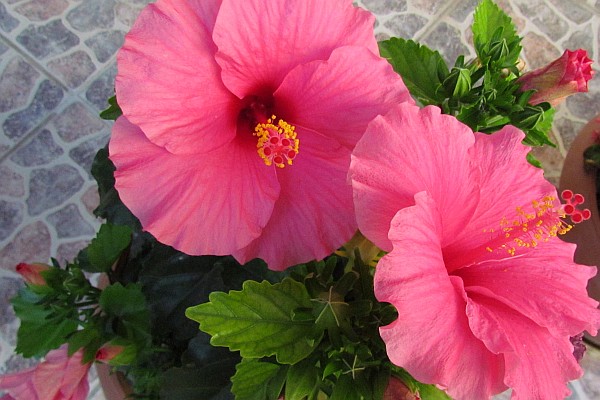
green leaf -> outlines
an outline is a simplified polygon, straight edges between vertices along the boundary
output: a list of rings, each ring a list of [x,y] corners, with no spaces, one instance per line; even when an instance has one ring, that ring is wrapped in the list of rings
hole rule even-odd
[[[49,351],[56,348],[65,343],[68,336],[77,330],[78,322],[53,313],[53,311],[39,304],[43,298],[25,288],[11,301],[16,315],[21,321],[17,334],[17,341],[16,352],[21,354],[25,357],[42,357]]]
[[[233,372],[233,367],[230,363],[231,359],[226,359],[220,362],[200,367],[196,366],[192,367],[172,368],[166,371],[163,375],[160,384],[160,399],[165,400],[196,400],[200,399],[207,400],[231,398],[229,386],[230,377]]]
[[[120,225],[126,225],[130,227],[134,230],[141,230],[141,225],[138,220],[125,206],[120,199],[119,195],[114,186],[115,182],[114,175],[116,168],[108,156],[108,146],[97,152],[91,167],[91,173],[98,185],[98,191],[100,198],[99,206],[94,210],[94,215],[105,219],[110,223]]]
[[[411,40],[407,40],[399,38],[393,38],[379,43],[379,48],[381,56],[387,59],[393,67],[396,72],[400,74],[410,93],[425,105],[430,104],[439,104],[443,102],[445,95],[439,93],[439,89],[449,73],[448,67],[439,53],[430,49]]]
[[[186,316],[191,319],[200,323],[200,329],[212,335],[211,344],[215,346],[223,346],[240,351],[242,357],[257,358],[275,355],[279,363],[286,364],[293,364],[303,359],[311,353],[316,345],[315,338],[323,333],[313,328],[313,322],[304,320],[298,321],[293,320],[294,309],[312,307],[311,301],[304,285],[288,278],[274,285],[266,281],[260,283],[252,281],[245,282],[241,291],[231,291],[227,293],[217,292],[210,294],[210,302],[186,309]]]
[[[145,298],[141,290],[141,284],[128,284],[127,286],[117,283],[105,288],[102,292],[99,299],[99,305],[106,314],[113,319],[113,324],[114,334],[128,339],[136,343],[141,347],[148,346],[151,340],[149,312],[148,311]]]
[[[111,96],[108,100],[109,107],[101,112],[100,114],[100,118],[107,120],[115,120],[120,116],[122,115],[122,111],[119,106],[117,102],[116,96]]]
[[[232,388],[232,392],[235,396],[236,400],[274,400],[278,399],[280,392],[274,393],[268,393],[270,381],[277,376],[281,368],[288,368],[275,364],[266,362],[262,362],[256,359],[243,359],[236,367],[236,373],[231,379],[233,384]]]
[[[485,63],[488,57],[501,62],[500,67],[512,67],[517,60],[521,50],[519,43],[521,39],[517,34],[516,29],[511,19],[506,13],[490,0],[483,0],[476,8],[474,14],[472,28],[474,45],[477,54],[481,61]]]
[[[353,380],[350,375],[346,374],[341,375],[334,386],[332,393],[329,400],[362,400],[356,388]]]
[[[285,400],[303,400],[308,398],[309,400],[316,399],[320,384],[319,371],[315,366],[313,361],[309,359],[305,359],[298,363],[290,366],[287,375],[285,390]]]
[[[120,255],[130,244],[132,232],[130,228],[126,226],[106,224],[101,226],[95,238],[91,242],[86,251],[89,265],[86,269],[90,272],[108,272]]]
[[[419,394],[420,399],[425,400],[453,400],[445,392],[438,388],[434,385],[424,384],[416,380],[409,374],[405,370],[401,369],[396,369],[394,374],[398,376],[406,385],[411,391],[411,392]]]

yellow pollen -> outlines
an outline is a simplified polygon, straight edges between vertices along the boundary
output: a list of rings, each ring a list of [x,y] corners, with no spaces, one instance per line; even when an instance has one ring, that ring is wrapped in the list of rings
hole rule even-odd
[[[540,241],[547,241],[551,238],[566,233],[573,227],[563,221],[565,214],[560,207],[557,208],[554,203],[555,199],[549,195],[540,200],[531,201],[532,212],[525,212],[522,207],[516,207],[516,218],[510,221],[505,217],[501,218],[500,225],[503,234],[493,239],[487,244],[486,249],[489,253],[499,249],[506,251],[509,255],[514,256],[516,252],[517,248],[533,248],[537,246]],[[493,230],[484,230],[487,232],[493,232]]]
[[[274,165],[282,169],[287,165],[292,165],[294,158],[298,155],[299,142],[294,126],[273,115],[264,123],[258,123],[255,128],[253,135],[258,137],[257,148],[258,155],[261,157],[267,166]]]

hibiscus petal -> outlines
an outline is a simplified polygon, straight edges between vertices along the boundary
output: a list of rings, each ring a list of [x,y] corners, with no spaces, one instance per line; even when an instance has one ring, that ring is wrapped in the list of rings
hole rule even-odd
[[[471,159],[467,150],[474,144],[474,137],[471,130],[451,116],[441,114],[439,108],[431,106],[420,109],[416,106],[404,103],[396,107],[383,117],[378,117],[369,125],[365,134],[354,150],[350,169],[359,228],[364,235],[384,250],[391,251],[391,244],[387,236],[390,221],[398,210],[414,204],[413,194],[426,190],[435,200],[442,213],[452,217],[444,219],[444,232],[459,232],[478,200],[476,188],[471,182],[478,177],[472,175]]]
[[[504,355],[506,372],[505,383],[513,389],[512,399],[517,400],[555,400],[563,399],[569,395],[570,391],[565,384],[570,380],[577,379],[583,374],[573,354],[573,348],[568,336],[554,337],[547,329],[536,324],[517,311],[490,297],[476,293],[470,293],[467,309],[470,324],[476,336],[482,340],[491,351]]]
[[[145,8],[126,37],[124,45],[118,54],[118,72],[115,85],[118,101],[126,117],[133,123],[139,126],[152,142],[174,153],[199,153],[211,151],[231,141],[235,135],[239,109],[238,100],[223,86],[220,76],[220,69],[213,58],[216,48],[211,38],[214,23],[221,0],[202,0],[186,1],[162,0]]]
[[[485,261],[469,267],[456,270],[455,274],[463,279],[467,293],[480,292],[484,288],[488,296],[492,297],[538,324],[563,337],[575,336],[585,330],[594,334],[600,325],[600,311],[596,308],[599,303],[588,297],[586,287],[589,279],[595,275],[596,268],[575,264],[573,258],[575,246],[561,241],[557,237],[548,242],[542,242],[538,247],[529,249],[521,255],[497,260]]]
[[[220,8],[214,30],[213,38],[219,50],[215,58],[223,70],[223,81],[230,91],[242,98],[253,93],[258,88],[268,88],[275,90],[289,71],[297,65],[311,61],[328,59],[333,49],[346,45],[355,45],[368,48],[373,54],[378,54],[377,44],[373,33],[374,17],[368,12],[354,7],[350,0],[275,0],[266,2],[262,0],[229,1],[225,0]]]
[[[79,350],[70,357],[68,357],[67,345],[59,349],[51,352],[46,356],[45,361],[38,366],[35,371],[32,382],[40,399],[75,400],[85,400],[89,391],[89,385],[87,376],[91,363],[82,364],[83,354],[83,350]]]
[[[123,202],[139,219],[143,227],[161,241],[191,255],[211,254],[226,255],[245,246],[261,234],[261,230],[270,218],[274,203],[279,194],[279,188],[274,171],[265,167],[254,146],[236,140],[227,145],[204,155],[175,155],[149,142],[141,130],[122,117],[118,119],[113,129],[109,151],[111,160],[115,163],[117,169],[115,173],[116,187]]]
[[[304,127],[334,138],[339,142],[352,149],[364,133],[369,122],[378,115],[386,113],[393,105],[403,102],[413,102],[407,89],[399,76],[386,61],[372,53],[367,48],[346,46],[334,50],[327,61],[315,61],[300,65],[291,71],[284,79],[281,85],[274,94],[275,101],[278,106],[278,112],[286,119]]]
[[[492,135],[476,133],[475,146],[471,149],[471,153],[476,161],[475,167],[480,171],[479,189],[481,194],[477,207],[470,219],[465,220],[464,224],[469,229],[458,230],[453,242],[444,250],[448,266],[454,264],[454,258],[463,260],[468,249],[476,248],[490,240],[490,229],[499,230],[501,218],[505,217],[509,220],[516,219],[517,207],[531,207],[531,202],[540,200],[545,196],[557,196],[554,186],[544,179],[542,169],[534,167],[525,159],[530,148],[521,143],[525,135],[519,130],[512,126],[507,126]]]
[[[420,382],[442,385],[452,397],[459,399],[484,399],[505,389],[502,379],[503,375],[503,359],[492,353],[471,333],[465,311],[466,298],[460,278],[448,276],[444,263],[441,247],[441,218],[433,199],[426,193],[422,192],[415,195],[416,205],[398,211],[391,224],[390,237],[393,243],[393,251],[381,259],[375,272],[375,293],[379,301],[390,302],[397,308],[399,317],[390,325],[380,328],[381,337],[386,344],[388,356],[393,363],[404,368]]]
[[[260,236],[246,248],[232,254],[242,263],[256,257],[264,259],[271,270],[282,270],[290,266],[316,259],[321,259],[330,254],[351,238],[356,229],[352,199],[352,190],[346,179],[351,151],[330,139],[302,127],[296,126],[300,143],[298,154],[292,165],[276,171],[281,187],[281,194],[274,207],[271,218]]]

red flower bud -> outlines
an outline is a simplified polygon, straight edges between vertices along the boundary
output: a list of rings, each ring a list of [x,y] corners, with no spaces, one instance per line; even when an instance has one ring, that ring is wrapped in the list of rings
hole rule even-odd
[[[591,79],[594,72],[591,67],[592,61],[588,56],[587,51],[580,49],[575,51],[566,50],[561,57],[544,67],[525,74],[516,81],[521,84],[521,91],[525,91],[535,89],[536,91],[528,101],[533,105],[548,101],[554,107],[568,96],[575,93],[588,91],[588,81]]]
[[[16,272],[20,274],[26,282],[33,285],[37,285],[42,286],[47,284],[44,278],[41,274],[41,272],[50,269],[51,267],[45,264],[37,263],[28,264],[26,263],[19,263],[16,267]]]
[[[108,363],[123,352],[125,350],[125,346],[111,344],[107,343],[98,350],[96,354],[96,360],[104,363]]]

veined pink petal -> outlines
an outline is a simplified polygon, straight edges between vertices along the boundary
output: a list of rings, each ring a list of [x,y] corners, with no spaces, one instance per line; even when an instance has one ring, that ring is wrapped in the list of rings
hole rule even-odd
[[[461,280],[448,275],[444,263],[441,246],[442,228],[442,218],[433,199],[425,191],[415,195],[416,205],[399,210],[391,223],[390,238],[393,243],[393,251],[380,260],[375,273],[375,292],[379,301],[389,302],[395,306],[399,315],[396,321],[380,329],[381,336],[386,344],[388,356],[393,363],[404,368],[420,382],[439,384],[455,399],[486,399],[491,395],[506,389],[502,381],[504,370],[502,358],[488,350],[480,340],[476,338],[470,330],[465,310],[467,300]]]
[[[298,157],[294,161],[293,165],[277,170],[277,176],[281,186],[281,195],[275,204],[271,218],[259,237],[246,248],[232,254],[242,263],[256,257],[264,259],[272,270],[282,270],[290,266],[316,259],[322,259],[350,239],[356,230],[352,198],[352,188],[346,181],[347,172],[350,159],[350,150],[332,140],[297,125],[298,138],[300,142]],[[262,165],[266,170],[271,168]]]
[[[288,73],[274,95],[275,101],[284,105],[282,115],[297,124],[335,139],[342,144],[352,149],[364,133],[369,122],[378,115],[386,113],[393,105],[404,102],[414,103],[399,75],[395,73],[387,61],[375,55],[365,47],[344,46],[334,50],[326,61],[319,60],[300,65]],[[374,75],[379,78],[373,80]]]
[[[391,244],[387,236],[390,222],[397,210],[414,204],[413,194],[426,190],[449,218],[444,219],[444,231],[455,233],[461,229],[478,201],[478,194],[475,186],[468,183],[478,178],[472,174],[468,149],[473,146],[474,138],[472,131],[453,117],[441,114],[439,108],[431,106],[420,109],[416,106],[404,103],[396,107],[383,117],[378,117],[369,125],[365,134],[354,150],[349,174],[354,188],[354,198],[359,228],[364,235],[384,250],[391,250]]]
[[[504,354],[506,372],[505,383],[513,389],[512,400],[562,400],[570,394],[565,382],[576,379],[582,375],[582,371],[573,355],[573,347],[568,336],[558,337],[551,334],[547,329],[536,324],[519,312],[510,308],[498,301],[483,295],[471,293],[469,297],[467,312],[470,324],[476,336],[480,338],[492,352]]]
[[[209,153],[198,155],[175,155],[151,143],[140,129],[122,117],[118,119],[114,126],[109,148],[110,157],[117,169],[115,173],[116,187],[123,202],[140,220],[144,229],[153,234],[159,241],[192,255],[207,254],[227,255],[245,246],[259,235],[271,216],[273,205],[279,195],[279,188],[274,169],[267,168],[256,153],[256,147],[237,140]]]
[[[379,54],[373,32],[374,17],[366,11],[353,7],[351,0],[282,0],[274,1],[254,0],[234,1],[224,0],[219,12],[215,26],[213,38],[219,50],[215,58],[223,70],[223,81],[229,90],[241,98],[250,95],[255,95],[258,88],[275,90],[289,71],[297,65],[316,60],[327,60],[333,49],[346,45],[355,45],[365,47],[371,50],[373,54]]]
[[[91,365],[90,363],[82,364],[83,352],[79,350],[69,357],[67,351],[67,346],[65,345],[60,348],[49,352],[44,361],[32,368],[9,375],[0,376],[0,389],[5,390],[9,393],[8,399],[21,400],[85,400],[89,391],[89,386],[87,378],[88,371]]]
[[[489,241],[491,236],[490,229],[500,231],[500,224],[503,217],[511,221],[517,219],[517,207],[530,208],[533,201],[539,201],[546,196],[557,196],[555,187],[544,178],[542,169],[532,166],[526,159],[529,148],[521,143],[525,135],[519,130],[512,126],[506,126],[501,130],[491,135],[480,133],[475,133],[475,145],[469,150],[473,160],[472,168],[479,170],[478,189],[480,194],[477,206],[471,215],[464,215],[463,225],[470,228],[457,230],[451,242],[445,247],[444,252],[447,266],[452,271],[458,264],[464,265],[465,252],[482,245]]]
[[[159,0],[142,11],[131,31],[127,34],[124,45],[118,54],[118,72],[115,85],[118,101],[126,117],[133,123],[139,126],[151,141],[173,153],[183,154],[208,152],[229,142],[235,137],[237,116],[240,106],[237,99],[223,86],[220,77],[220,69],[213,58],[216,48],[211,38],[213,28],[221,0]]]
[[[50,353],[46,356],[45,365],[53,365],[55,368],[37,368],[34,375],[33,382],[39,393],[40,399],[75,400],[85,400],[89,391],[89,384],[87,378],[88,371],[91,365],[90,363],[83,364],[83,351],[80,350],[74,353],[71,357],[67,357],[67,351],[65,347],[60,353]],[[58,390],[54,395],[52,390],[46,392],[46,388],[51,388],[56,381],[60,382]]]
[[[456,270],[454,274],[462,278],[467,294],[484,292],[489,297],[501,302],[539,325],[564,338],[576,335],[585,330],[594,334],[600,322],[600,310],[596,309],[599,303],[587,296],[586,289],[588,280],[595,275],[596,268],[573,263],[574,245],[562,241],[555,237],[548,242],[541,242],[539,246],[515,257],[506,256],[505,258],[482,262],[478,264]],[[535,288],[535,295],[532,295],[532,288]]]

